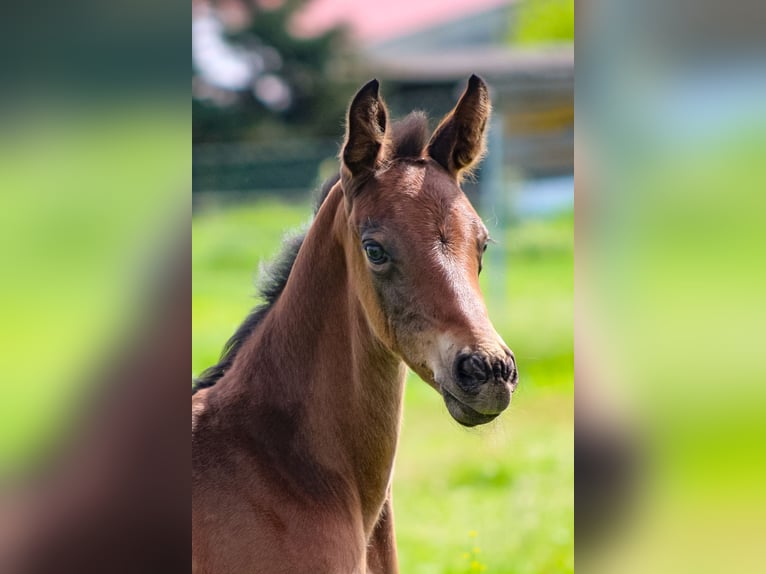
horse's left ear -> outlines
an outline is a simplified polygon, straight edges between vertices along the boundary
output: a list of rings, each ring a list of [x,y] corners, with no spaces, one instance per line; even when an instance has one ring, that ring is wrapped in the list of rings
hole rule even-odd
[[[487,86],[483,80],[476,75],[472,75],[464,92],[455,108],[439,124],[427,146],[428,155],[457,177],[463,172],[470,169],[480,161],[485,151],[485,136],[486,128],[491,111],[491,105]]]
[[[379,96],[379,84],[377,80],[373,79],[360,89],[352,101],[348,111],[345,142],[341,152],[343,186],[345,191],[350,192],[362,180],[374,172],[384,152],[388,114],[384,103]]]

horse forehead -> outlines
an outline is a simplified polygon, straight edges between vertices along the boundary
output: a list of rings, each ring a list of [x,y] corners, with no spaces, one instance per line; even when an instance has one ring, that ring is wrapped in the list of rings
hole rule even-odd
[[[378,180],[381,203],[389,213],[400,216],[417,215],[429,216],[430,219],[444,219],[452,216],[456,213],[467,213],[462,201],[464,197],[456,182],[424,160],[417,161],[398,163],[384,172]]]
[[[360,225],[369,222],[379,224],[404,237],[410,238],[415,235],[419,237],[431,236],[435,239],[449,237],[456,239],[471,232],[477,218],[467,199],[455,181],[427,160],[405,160],[396,162],[377,174],[370,193],[362,193],[355,209],[355,218]]]

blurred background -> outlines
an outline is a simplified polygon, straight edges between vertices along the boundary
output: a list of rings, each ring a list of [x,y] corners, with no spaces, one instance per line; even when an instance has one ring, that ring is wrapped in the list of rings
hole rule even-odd
[[[763,534],[766,523],[766,466],[763,459],[766,434],[766,364],[763,359],[766,280],[763,263],[766,240],[764,185],[766,173],[766,5],[762,2],[588,0],[578,4],[577,25],[576,171],[577,175],[576,355],[577,563],[581,571],[605,573],[763,572]]]
[[[574,4],[559,0],[425,0],[417,3],[392,0],[379,6],[348,0],[222,0],[194,2],[192,16],[193,173],[192,264],[192,374],[196,375],[216,361],[223,345],[255,303],[253,283],[260,263],[277,254],[283,235],[310,220],[312,194],[322,181],[336,172],[346,106],[358,87],[376,76],[392,116],[400,117],[415,109],[426,110],[434,126],[454,105],[471,73],[481,75],[491,87],[494,112],[489,134],[489,152],[474,180],[464,186],[497,242],[488,252],[482,282],[493,323],[517,355],[522,380],[510,411],[491,427],[467,431],[451,420],[437,394],[415,376],[408,381],[403,430],[395,475],[395,515],[402,573],[444,573],[485,572],[512,573],[572,572],[574,568],[573,314]]]
[[[410,381],[395,490],[403,572],[566,572],[572,570],[572,242],[571,187],[571,145],[572,3],[414,2],[365,14],[361,3],[192,4],[181,1],[72,2],[54,4],[16,3],[0,21],[3,89],[0,95],[0,322],[0,572],[168,572],[188,567],[188,462],[188,363],[195,374],[211,363],[251,305],[257,265],[276,252],[282,232],[309,220],[308,191],[334,167],[345,105],[361,83],[377,75],[394,113],[425,107],[435,120],[451,106],[470,72],[482,74],[492,86],[496,110],[487,162],[469,191],[497,238],[483,284],[495,323],[519,356],[523,379],[513,408],[492,428],[466,432],[452,424],[435,395],[418,380]],[[762,572],[766,497],[763,330],[766,323],[763,219],[766,146],[766,8],[761,1],[589,0],[577,3],[577,84],[576,113],[577,265],[575,299],[577,339],[577,563],[582,572]],[[6,558],[16,552],[39,567],[9,567]],[[192,39],[192,103],[186,72]]]

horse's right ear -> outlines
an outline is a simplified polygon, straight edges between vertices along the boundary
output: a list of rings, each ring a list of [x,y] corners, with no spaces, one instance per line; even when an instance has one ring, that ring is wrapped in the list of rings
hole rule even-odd
[[[379,97],[379,84],[377,80],[373,79],[360,89],[352,101],[348,111],[346,127],[346,134],[341,156],[343,189],[349,192],[368,176],[373,173],[384,152],[387,122],[387,111],[384,103]]]

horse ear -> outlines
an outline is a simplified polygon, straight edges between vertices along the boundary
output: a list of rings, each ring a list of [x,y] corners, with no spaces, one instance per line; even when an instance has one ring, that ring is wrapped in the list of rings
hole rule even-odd
[[[348,110],[345,141],[341,152],[343,180],[348,184],[349,180],[366,177],[373,172],[383,153],[386,134],[387,120],[387,112],[384,102],[379,97],[379,84],[377,80],[373,79],[360,89],[353,99]],[[344,190],[349,186],[344,185]]]
[[[491,105],[487,86],[483,80],[476,75],[472,75],[465,90],[455,108],[439,124],[427,146],[428,155],[455,176],[477,164],[483,156],[485,149],[485,136],[486,128],[491,111]]]

